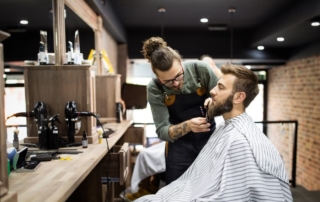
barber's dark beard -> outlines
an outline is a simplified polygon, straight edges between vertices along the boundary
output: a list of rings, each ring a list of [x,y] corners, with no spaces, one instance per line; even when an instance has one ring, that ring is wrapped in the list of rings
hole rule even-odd
[[[212,104],[212,102],[209,106],[208,112],[208,116],[211,120],[212,119],[217,116],[219,116],[227,112],[230,112],[233,108],[233,95],[231,95],[222,103],[218,103],[215,105]]]

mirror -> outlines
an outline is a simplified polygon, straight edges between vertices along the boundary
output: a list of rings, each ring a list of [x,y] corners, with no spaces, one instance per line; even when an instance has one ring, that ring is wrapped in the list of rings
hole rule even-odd
[[[40,34],[40,30],[43,30],[47,32],[48,52],[52,53],[54,52],[53,45],[53,27],[52,4],[52,0],[34,0],[30,1],[24,0],[0,0],[0,29],[11,34],[9,38],[3,42],[4,48],[4,62],[14,61],[37,60],[37,55],[39,51]],[[84,59],[87,59],[91,49],[94,49],[94,33],[92,29],[76,14],[67,6],[65,5],[66,16],[65,20],[66,42],[71,41],[74,43],[75,30],[79,30],[80,40],[80,50],[83,54]],[[26,20],[29,24],[21,24],[20,20]],[[66,51],[68,46],[66,45]]]

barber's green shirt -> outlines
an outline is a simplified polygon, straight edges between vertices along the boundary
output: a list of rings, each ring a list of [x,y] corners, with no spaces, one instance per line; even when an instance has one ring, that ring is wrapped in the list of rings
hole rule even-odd
[[[211,68],[207,63],[201,61],[196,60],[192,61],[183,62],[184,73],[183,84],[182,90],[178,91],[168,88],[164,85],[164,89],[168,95],[177,94],[181,94],[194,93],[198,87],[198,80],[194,66],[194,63],[197,63],[197,67],[200,79],[201,79],[201,84],[206,88],[208,97],[210,90],[216,86],[218,79]],[[169,121],[169,112],[167,107],[164,103],[164,96],[152,79],[147,86],[147,99],[150,104],[154,122],[156,127],[156,132],[159,138],[165,141],[174,141],[169,136],[169,128],[172,124]]]

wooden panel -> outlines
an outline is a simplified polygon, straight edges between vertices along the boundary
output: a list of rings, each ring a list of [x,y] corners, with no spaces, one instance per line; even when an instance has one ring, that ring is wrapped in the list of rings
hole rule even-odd
[[[120,102],[121,98],[121,88],[120,84],[121,80],[121,75],[117,74],[112,74],[108,75],[97,75],[96,78],[96,109],[99,116],[104,118],[107,117],[116,117],[116,102]]]
[[[7,164],[6,143],[7,133],[5,125],[5,115],[4,108],[5,110],[4,99],[4,93],[5,95],[4,88],[4,80],[1,76],[0,81],[0,108],[3,110],[0,110],[0,161],[0,197],[6,194],[8,190],[7,189],[8,185],[7,170]],[[0,44],[0,75],[3,75],[4,71],[3,56],[3,47],[1,43]]]
[[[146,146],[146,142],[145,129],[146,126],[144,125],[142,126],[137,127],[135,126],[131,126],[121,138],[118,143],[119,144],[123,144],[125,142],[137,144],[143,144],[141,145]]]
[[[110,163],[107,158],[103,161],[102,170],[104,171],[108,168],[108,176],[110,177],[119,178],[119,182],[121,186],[122,185],[124,184],[128,176],[130,159],[129,144],[125,143],[121,146],[117,145],[113,147],[112,151],[110,151]],[[106,172],[102,172],[104,173],[102,175],[106,174]]]
[[[97,201],[102,201],[102,194],[101,171],[101,163],[99,163],[89,174],[85,179],[66,201],[69,202],[78,202]]]
[[[59,113],[60,124],[56,124],[59,130],[60,136],[67,136],[67,131],[64,112],[65,107],[68,101],[75,101],[78,111],[88,111],[95,112],[95,101],[94,97],[95,93],[95,77],[93,71],[90,70],[90,66],[81,65],[81,66],[72,65],[66,66],[46,66],[25,66],[24,76],[25,80],[26,110],[31,112],[38,101],[44,102],[47,108],[49,117]],[[87,131],[88,137],[88,142],[92,143],[98,138],[95,134],[96,119],[92,117],[81,117],[81,128],[75,138],[77,141],[82,138],[82,131]],[[26,138],[24,142],[32,142],[38,137],[36,125],[33,118],[27,118],[27,133],[28,137],[34,137],[32,138]]]
[[[103,201],[114,202],[115,202],[114,194],[113,194],[115,190],[115,185],[114,187],[115,183],[114,182],[110,183],[108,187],[106,186],[108,185],[103,185]],[[109,187],[109,191],[108,189]],[[107,197],[107,201],[106,199]]]
[[[53,31],[55,60],[55,64],[58,65],[62,65],[66,63],[65,59],[66,49],[66,45],[65,47],[66,42],[65,31],[65,17],[64,0],[54,0],[52,1],[53,9]]]
[[[65,4],[79,16],[84,22],[94,30],[98,30],[98,18],[94,11],[90,8],[84,0],[64,0]]]
[[[117,53],[118,53],[117,61],[118,65],[117,68],[117,73],[122,75],[121,80],[121,85],[126,82],[127,74],[127,69],[129,66],[129,62],[130,62],[128,58],[128,52],[127,54],[128,49],[128,45],[126,44],[120,44],[121,45],[118,45]]]
[[[102,29],[103,31],[102,18],[99,16],[98,15],[97,22],[98,28],[95,32],[94,38],[95,42],[95,51],[96,53],[100,53],[102,44]],[[97,71],[97,75],[101,75],[102,73],[102,62],[100,57],[95,57]]]

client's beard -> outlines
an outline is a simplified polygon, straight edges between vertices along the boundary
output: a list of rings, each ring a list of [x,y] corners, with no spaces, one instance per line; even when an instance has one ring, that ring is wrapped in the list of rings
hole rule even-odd
[[[230,112],[233,108],[233,94],[232,94],[222,103],[218,103],[214,105],[212,102],[209,106],[208,112],[208,116],[211,120],[212,119],[217,116],[219,116],[227,112]]]

